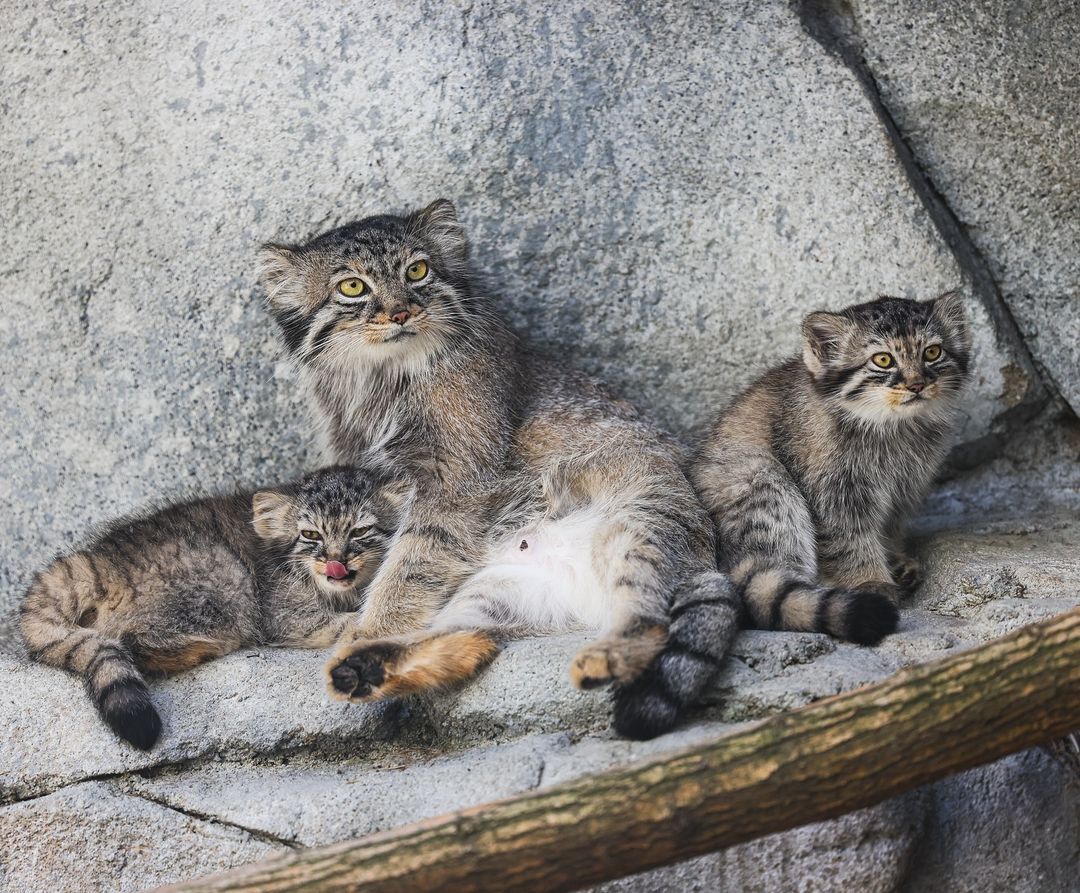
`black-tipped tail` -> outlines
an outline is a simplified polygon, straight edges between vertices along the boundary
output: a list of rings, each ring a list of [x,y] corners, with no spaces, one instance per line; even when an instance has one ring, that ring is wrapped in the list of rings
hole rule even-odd
[[[92,695],[100,715],[116,734],[140,750],[150,750],[159,738],[161,730],[161,720],[153,704],[147,687],[141,679],[127,677],[112,682],[99,692]]]
[[[790,576],[782,569],[748,559],[733,570],[733,577],[746,607],[750,625],[759,629],[823,633],[862,645],[875,645],[897,629],[899,619],[898,609],[899,591],[892,583],[869,583],[856,587],[826,587],[809,580]]]
[[[677,591],[671,610],[667,644],[645,672],[631,683],[617,686],[613,692],[615,730],[620,736],[637,740],[646,740],[668,732],[680,722],[688,709],[698,703],[714,679],[738,629],[741,609],[739,596],[729,579],[715,570],[697,574],[688,585]]]
[[[139,749],[148,750],[156,743],[161,731],[161,720],[152,702],[148,688],[128,649],[119,643],[103,640],[84,672],[87,693],[103,719],[117,735]]]
[[[833,633],[858,644],[871,646],[877,645],[882,639],[896,631],[899,621],[899,610],[888,594],[873,590],[850,590],[841,592],[847,597],[847,603],[843,610],[842,631]]]

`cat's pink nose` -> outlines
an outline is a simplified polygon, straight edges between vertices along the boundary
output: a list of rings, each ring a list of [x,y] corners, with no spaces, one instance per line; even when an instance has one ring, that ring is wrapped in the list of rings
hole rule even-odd
[[[925,383],[921,381],[914,381],[916,382],[911,382],[906,385],[907,389],[912,392],[917,394],[924,390],[925,386]]]
[[[328,561],[325,567],[325,571],[327,576],[333,579],[343,579],[349,576],[349,572],[345,565],[338,561]]]
[[[410,317],[410,313],[406,310],[400,310],[391,316],[392,321],[402,326]]]

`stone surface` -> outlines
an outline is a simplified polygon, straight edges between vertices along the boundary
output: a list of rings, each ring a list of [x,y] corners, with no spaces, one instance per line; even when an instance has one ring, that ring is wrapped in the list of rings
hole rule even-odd
[[[801,314],[886,292],[923,297],[972,284],[923,208],[854,74],[806,33],[786,0],[628,6],[610,0],[557,4],[365,2],[347,5],[276,0],[255,7],[169,0],[147,9],[121,5],[56,9],[25,0],[6,7],[0,79],[0,211],[6,224],[0,266],[6,310],[0,316],[1,500],[6,506],[0,543],[0,599],[9,605],[47,555],[119,512],[196,489],[269,482],[314,463],[295,385],[276,364],[272,332],[254,285],[252,254],[260,240],[305,236],[363,213],[414,206],[438,195],[454,196],[511,318],[535,340],[609,380],[682,434],[696,427],[762,368],[795,349]],[[983,303],[970,298],[977,331],[978,373],[963,438],[980,438],[1025,389],[1007,333],[996,330]]]
[[[901,889],[919,837],[928,831],[922,790],[830,821],[774,835],[674,866],[635,876],[593,888],[600,893],[660,893],[676,890],[691,893],[760,893],[768,891],[799,891],[803,893],[829,893],[833,891],[857,891],[861,893],[891,893]]]
[[[474,684],[439,698],[369,709],[329,702],[321,690],[322,654],[276,650],[244,651],[152,687],[166,724],[163,742],[149,754],[137,753],[109,736],[75,681],[56,671],[6,657],[0,665],[6,682],[0,705],[0,831],[19,828],[12,851],[0,855],[0,889],[80,889],[67,840],[76,839],[86,876],[102,889],[140,889],[163,880],[213,871],[278,849],[342,840],[548,785],[699,742],[751,721],[880,679],[900,668],[973,645],[1080,602],[1080,521],[1075,513],[1006,520],[980,517],[962,527],[943,528],[919,542],[928,580],[903,611],[901,629],[876,648],[861,648],[816,635],[744,631],[697,722],[649,743],[626,742],[611,737],[606,696],[572,690],[565,669],[580,637],[540,638],[513,643]],[[779,834],[678,866],[613,883],[605,891],[909,890],[950,893],[980,889],[1072,893],[1077,866],[1080,788],[1066,764],[1034,750],[836,820]]]
[[[855,31],[886,106],[924,169],[985,258],[1029,346],[1075,411],[1080,405],[1080,167],[1075,147],[1080,137],[1080,54],[1080,7],[1072,0],[996,0],[980,3],[957,3],[950,0],[851,0]]]
[[[113,891],[138,891],[269,856],[285,847],[256,839],[243,830],[189,816],[139,798],[120,794],[104,782],[90,782],[0,810],[0,836],[5,841],[0,857],[0,889],[3,893]]]
[[[511,644],[490,672],[474,685],[438,699],[356,706],[330,700],[324,691],[321,670],[326,657],[323,653],[269,649],[238,652],[186,674],[153,684],[153,697],[164,722],[163,738],[151,753],[139,752],[115,738],[97,716],[77,679],[19,658],[0,656],[0,669],[5,679],[0,705],[0,802],[38,795],[83,779],[203,759],[308,752],[337,756],[392,749],[428,753],[434,748],[454,748],[571,728],[582,734],[607,729],[609,707],[603,693],[583,693],[571,688],[566,668],[582,639],[570,636],[556,639],[532,639]]]
[[[912,859],[910,875],[904,889],[910,893],[934,893],[956,891],[1009,891],[1013,893],[1042,893],[1046,891],[1075,891],[1080,888],[1080,805],[1074,776],[1041,750],[1030,750],[984,768],[942,781],[927,789],[929,815],[933,816],[932,833],[924,834]]]

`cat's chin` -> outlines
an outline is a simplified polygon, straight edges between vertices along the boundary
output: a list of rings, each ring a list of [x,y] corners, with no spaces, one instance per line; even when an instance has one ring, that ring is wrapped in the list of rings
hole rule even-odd
[[[360,581],[357,573],[354,571],[349,577],[341,579],[336,579],[330,578],[320,575],[312,575],[318,589],[328,594],[338,595],[349,592],[359,587]]]
[[[917,418],[935,421],[947,417],[950,409],[942,398],[911,395],[905,399],[880,399],[844,402],[843,409],[848,416],[864,424],[883,427],[894,426]]]

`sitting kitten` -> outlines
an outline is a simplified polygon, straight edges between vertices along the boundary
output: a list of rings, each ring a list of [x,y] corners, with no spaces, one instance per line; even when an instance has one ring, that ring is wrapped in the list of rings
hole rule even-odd
[[[171,674],[248,645],[265,644],[325,648],[334,642],[350,613],[358,609],[395,523],[398,492],[353,469],[330,469],[273,490],[205,498],[114,523],[82,549],[59,558],[35,578],[21,608],[21,630],[32,659],[81,675],[91,699],[111,729],[138,748],[150,749],[162,727],[141,673]]]
[[[614,687],[615,725],[621,734],[644,739],[668,730],[710,684],[737,628],[738,594],[716,568],[715,530],[682,469],[682,448],[597,381],[527,348],[502,317],[498,301],[482,288],[469,261],[467,237],[450,201],[441,200],[408,216],[372,216],[320,235],[304,244],[267,246],[261,254],[262,280],[285,346],[310,392],[333,461],[395,468],[417,482],[417,494],[353,627],[343,635],[326,670],[332,696],[357,701],[397,696],[455,683],[481,670],[508,635],[587,629],[598,637],[580,650],[569,670],[579,688]]]
[[[918,566],[903,553],[904,523],[923,498],[944,455],[957,398],[967,379],[972,342],[959,295],[950,293],[928,303],[887,297],[832,313],[814,312],[803,321],[804,355],[772,369],[733,402],[716,423],[692,467],[691,478],[718,527],[721,564],[741,588],[753,625],[767,629],[824,632],[862,644],[875,644],[897,627],[899,590],[912,590],[918,583]]]

